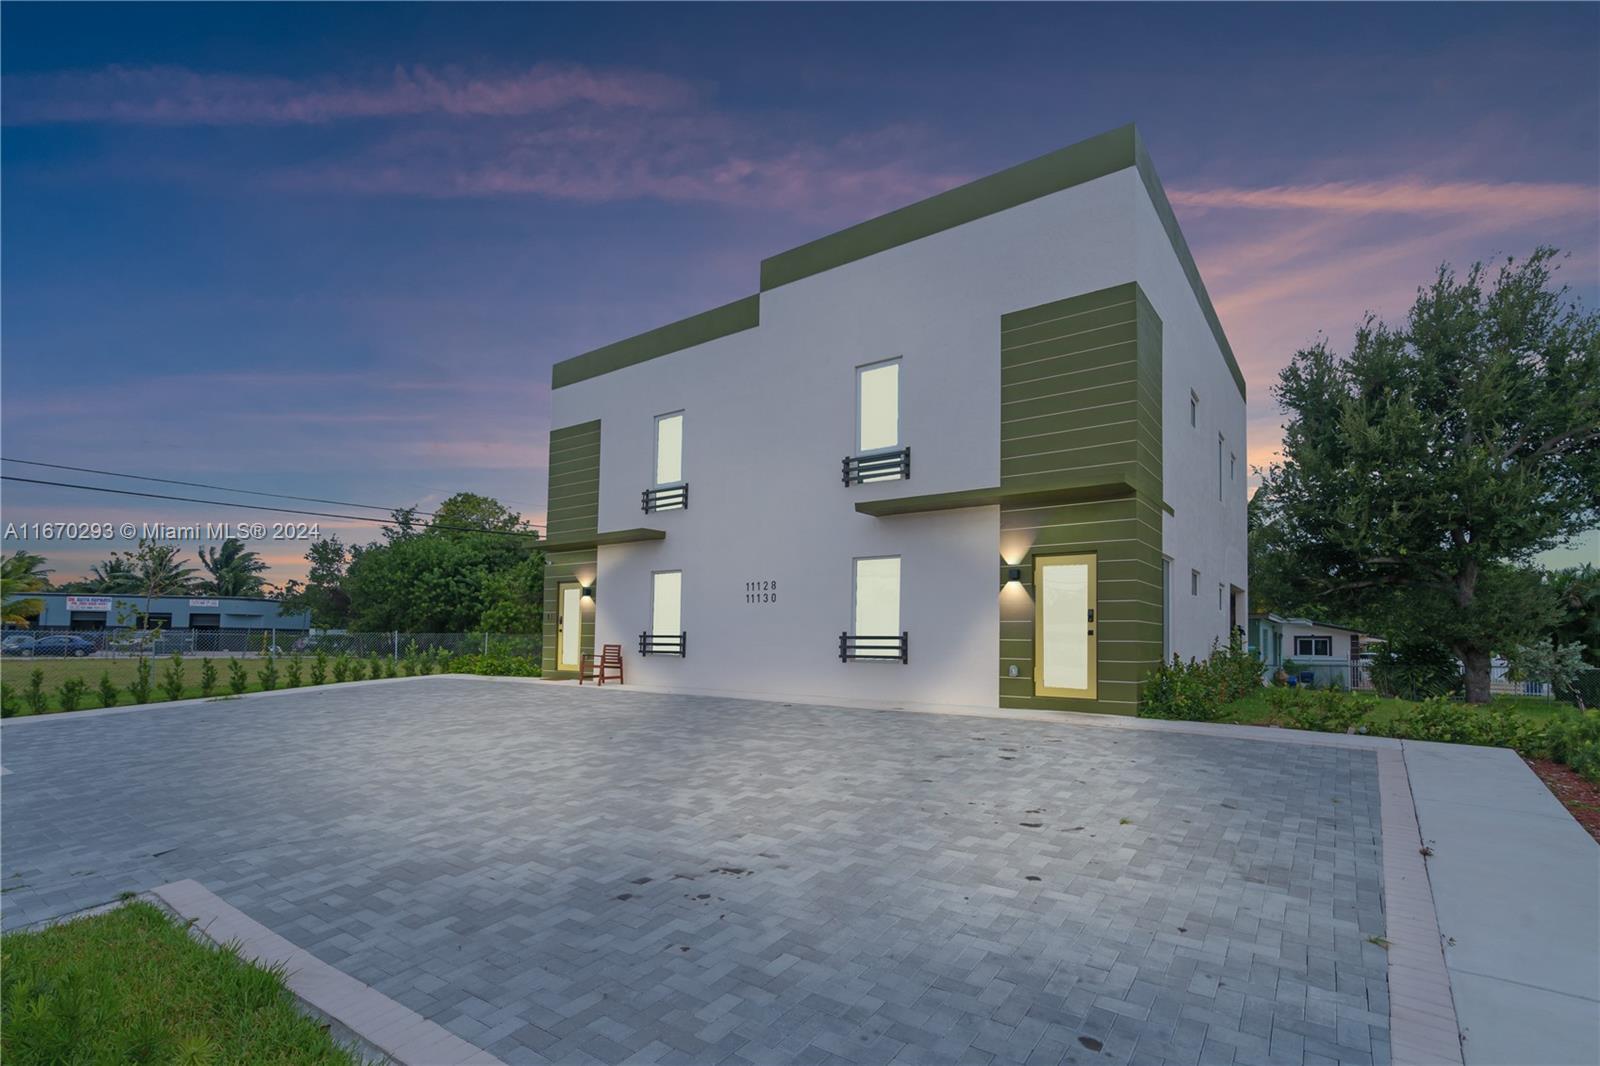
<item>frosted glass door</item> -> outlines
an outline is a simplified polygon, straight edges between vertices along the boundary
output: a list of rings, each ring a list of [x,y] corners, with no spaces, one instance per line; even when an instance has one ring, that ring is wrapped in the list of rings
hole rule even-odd
[[[1096,697],[1096,590],[1095,557],[1091,555],[1039,557],[1035,562],[1036,627],[1035,632],[1035,694],[1092,699]]]
[[[569,583],[560,586],[560,607],[558,668],[578,670],[581,644],[581,590],[577,584]]]

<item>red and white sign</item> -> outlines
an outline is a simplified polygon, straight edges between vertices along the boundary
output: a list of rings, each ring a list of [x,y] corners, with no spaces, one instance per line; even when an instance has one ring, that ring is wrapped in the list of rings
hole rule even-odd
[[[76,596],[70,595],[65,598],[68,611],[107,612],[112,609],[113,601],[111,597],[103,596]]]

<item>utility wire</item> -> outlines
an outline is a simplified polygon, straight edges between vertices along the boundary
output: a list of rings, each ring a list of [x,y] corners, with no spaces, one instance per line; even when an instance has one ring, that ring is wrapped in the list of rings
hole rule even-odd
[[[77,484],[0,474],[0,480],[145,498],[204,504],[243,509],[386,524],[394,523],[394,519],[277,507],[260,504],[200,499],[191,497],[137,491],[101,486]],[[504,530],[430,523],[428,528],[448,531],[541,538],[537,531]]]
[[[391,513],[399,508],[330,499],[236,488],[212,484],[142,475],[91,468],[6,457],[0,457],[0,461],[38,467],[122,478],[265,497],[386,511]],[[434,517],[435,513],[417,510],[415,514],[425,517]]]

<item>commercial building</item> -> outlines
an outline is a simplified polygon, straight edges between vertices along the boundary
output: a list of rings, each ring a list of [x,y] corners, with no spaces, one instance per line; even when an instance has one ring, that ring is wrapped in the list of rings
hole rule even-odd
[[[597,644],[623,645],[628,679],[680,691],[908,703],[1135,711],[1143,678],[1168,654],[1203,656],[1246,620],[1245,384],[1147,153],[1130,125],[764,260],[758,294],[556,364],[552,379],[544,672],[569,678]]]
[[[30,629],[34,632],[57,630],[88,631],[140,627],[234,634],[275,632],[288,636],[310,629],[310,612],[284,612],[279,601],[260,598],[186,596],[159,596],[148,599],[134,594],[97,595],[49,592],[29,594],[27,598],[41,600],[45,607]]]

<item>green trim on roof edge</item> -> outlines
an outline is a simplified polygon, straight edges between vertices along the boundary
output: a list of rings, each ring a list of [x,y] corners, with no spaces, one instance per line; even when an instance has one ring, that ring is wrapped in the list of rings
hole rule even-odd
[[[552,369],[552,388],[558,388],[633,365],[757,326],[759,322],[759,295],[752,295],[556,363]]]

